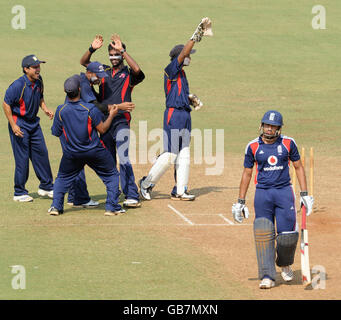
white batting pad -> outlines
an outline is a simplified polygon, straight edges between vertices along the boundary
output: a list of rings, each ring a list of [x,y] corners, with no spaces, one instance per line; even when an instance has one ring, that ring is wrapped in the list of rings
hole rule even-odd
[[[176,168],[177,190],[177,194],[182,195],[185,191],[187,187],[189,179],[190,161],[190,151],[189,147],[185,147],[180,151],[176,160]]]
[[[151,184],[155,184],[159,181],[163,174],[167,171],[170,166],[174,164],[177,156],[176,154],[168,152],[165,152],[160,155],[150,170],[146,178],[142,183],[143,188],[148,188]]]

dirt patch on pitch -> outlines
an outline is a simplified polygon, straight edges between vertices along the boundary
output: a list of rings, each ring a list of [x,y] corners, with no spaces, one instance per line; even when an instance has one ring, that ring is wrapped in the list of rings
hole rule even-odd
[[[224,174],[217,176],[206,176],[204,166],[191,165],[190,182],[191,192],[198,196],[195,202],[172,201],[168,200],[173,184],[173,173],[170,169],[161,180],[153,193],[155,200],[143,203],[143,209],[158,211],[163,210],[161,206],[168,211],[161,219],[165,222],[170,221],[169,227],[163,229],[164,236],[184,239],[215,261],[219,272],[216,277],[220,284],[224,286],[224,279],[235,281],[249,292],[254,299],[341,299],[341,280],[338,274],[338,268],[341,264],[341,257],[337,254],[341,237],[341,212],[340,199],[337,181],[341,167],[329,164],[341,162],[337,159],[320,156],[315,150],[314,192],[315,204],[314,212],[308,219],[310,254],[310,268],[317,273],[311,274],[319,288],[305,287],[301,283],[300,260],[299,251],[297,247],[293,268],[295,276],[293,281],[289,284],[283,283],[278,268],[276,287],[270,290],[258,290],[257,266],[252,227],[254,216],[253,206],[254,186],[251,182],[247,197],[247,204],[250,210],[250,218],[241,225],[232,225],[229,221],[233,221],[231,210],[232,203],[236,201],[242,169],[243,158],[226,154]],[[150,166],[136,166],[135,173],[137,179],[148,172]],[[321,270],[327,274],[321,274],[321,279],[326,281],[317,281]],[[170,208],[168,204],[172,206],[180,215]],[[236,300],[246,298],[236,296]],[[297,218],[300,224],[300,212]],[[186,219],[192,222],[191,225]]]

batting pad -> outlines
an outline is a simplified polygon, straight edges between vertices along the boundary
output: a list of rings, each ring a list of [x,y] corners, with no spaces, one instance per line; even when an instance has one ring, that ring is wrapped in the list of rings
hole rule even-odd
[[[182,195],[186,190],[188,183],[189,179],[190,161],[190,151],[189,147],[182,148],[178,155],[176,161],[176,172],[177,190],[177,194]]]
[[[168,152],[164,152],[159,156],[154,164],[150,170],[146,178],[142,183],[143,188],[148,188],[151,184],[155,184],[159,181],[162,176],[168,169],[173,163],[174,165],[177,155],[177,154],[172,153]]]
[[[299,236],[299,233],[295,231],[295,232],[280,233],[277,237],[277,249],[276,247],[277,253],[276,264],[280,267],[289,266],[293,264],[294,262],[294,258],[297,244]]]
[[[273,223],[269,219],[263,218],[258,218],[254,220],[254,233],[256,249],[257,258],[258,266],[258,276],[261,281],[266,275],[275,281],[276,276],[275,259],[275,229]]]

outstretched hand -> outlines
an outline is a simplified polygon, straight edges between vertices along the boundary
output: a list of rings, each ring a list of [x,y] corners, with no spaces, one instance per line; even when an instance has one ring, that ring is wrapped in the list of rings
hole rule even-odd
[[[98,49],[102,47],[103,43],[103,37],[100,35],[96,35],[91,45],[93,49],[97,50]]]
[[[113,49],[121,51],[123,48],[121,40],[119,35],[115,33],[111,37],[112,42],[109,44],[111,45]]]

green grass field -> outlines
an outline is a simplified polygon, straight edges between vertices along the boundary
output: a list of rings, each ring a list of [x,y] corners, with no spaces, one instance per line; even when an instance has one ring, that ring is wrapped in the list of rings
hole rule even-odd
[[[225,129],[225,155],[242,155],[246,144],[258,134],[259,122],[264,112],[270,109],[278,109],[284,116],[284,134],[294,137],[299,145],[314,147],[316,154],[334,156],[338,161],[341,157],[340,144],[341,133],[340,118],[340,60],[341,4],[336,1],[281,0],[233,1],[213,0],[205,3],[192,0],[178,1],[135,0],[119,1],[52,1],[23,0],[19,3],[26,8],[26,30],[14,30],[11,26],[12,8],[17,2],[11,0],[1,4],[0,37],[2,45],[0,91],[3,96],[9,84],[21,75],[21,59],[32,52],[47,63],[41,67],[45,85],[45,102],[53,110],[64,101],[63,82],[68,76],[83,71],[78,61],[96,34],[102,34],[107,44],[112,33],[118,33],[127,46],[127,51],[139,64],[146,75],[145,81],[134,89],[135,110],[133,114],[132,128],[138,134],[139,121],[148,120],[148,130],[161,127],[164,107],[163,69],[168,63],[170,50],[175,44],[186,43],[201,18],[207,16],[212,19],[214,36],[195,45],[197,51],[192,57],[191,66],[186,70],[192,92],[196,93],[206,105],[202,111],[192,113],[193,128],[206,129]],[[253,299],[252,293],[232,277],[221,281],[215,276],[221,267],[184,239],[173,238],[163,232],[163,227],[155,228],[148,227],[148,205],[124,217],[117,224],[103,216],[103,205],[98,209],[85,211],[73,210],[66,215],[52,219],[46,213],[51,201],[39,198],[29,204],[17,204],[12,201],[14,164],[5,117],[3,113],[0,119],[1,128],[0,173],[0,299]],[[45,135],[54,177],[57,173],[61,153],[59,141],[50,134],[51,122],[41,113],[41,125]],[[327,12],[327,30],[314,30],[311,25],[313,17],[311,10],[315,4],[325,5]],[[12,265],[23,265],[26,270],[26,290],[15,290],[11,288]],[[105,189],[97,177],[90,173],[87,177],[90,193],[103,204]],[[27,187],[35,197],[38,181],[31,169]],[[93,59],[109,64],[106,46],[94,54]],[[159,212],[152,212],[152,218],[156,218]]]

